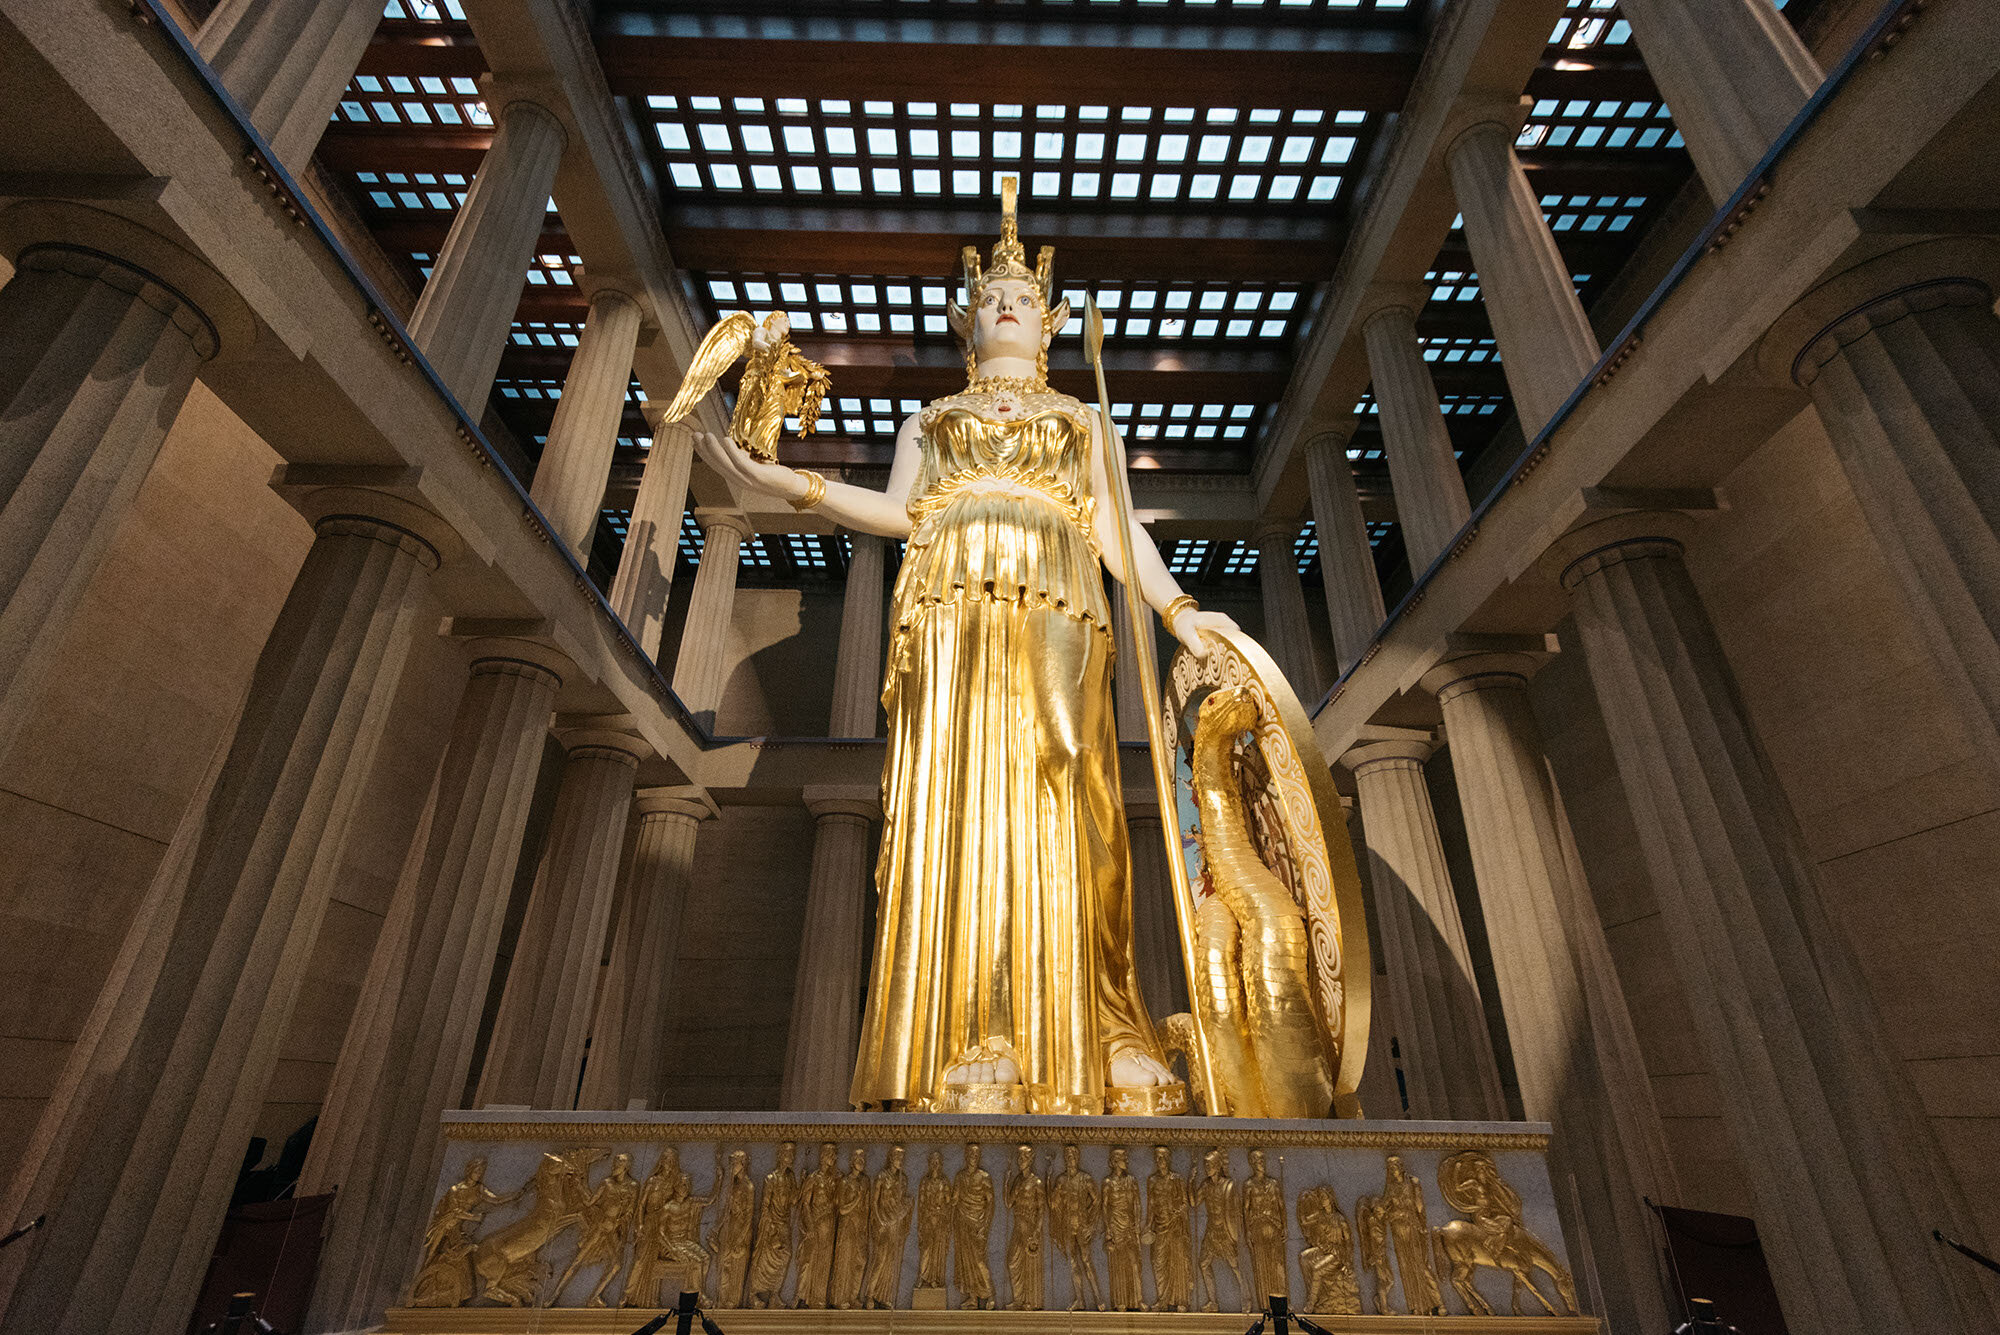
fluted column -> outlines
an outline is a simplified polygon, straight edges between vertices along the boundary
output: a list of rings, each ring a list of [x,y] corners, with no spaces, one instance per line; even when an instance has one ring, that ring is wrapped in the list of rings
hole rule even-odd
[[[636,735],[609,727],[564,732],[568,753],[545,851],[507,976],[475,1102],[558,1110],[575,1106],[637,767],[647,748]]]
[[[877,731],[882,671],[882,632],[884,601],[885,539],[855,532],[849,536],[851,550],[837,651],[829,729],[829,737],[874,737]]]
[[[1505,1119],[1506,1107],[1471,959],[1422,768],[1436,746],[1427,737],[1363,742],[1340,758],[1354,775],[1366,828],[1366,845],[1388,992],[1396,1022],[1410,1116],[1421,1119],[1485,1121]]]
[[[871,823],[880,817],[879,794],[872,790],[806,788],[803,799],[815,818],[814,850],[793,996],[780,1101],[781,1109],[804,1111],[847,1110],[859,1036],[870,868],[867,855]]]
[[[704,545],[682,632],[673,679],[673,690],[703,727],[713,730],[731,664],[731,632],[741,544],[752,535],[747,517],[740,512],[702,509],[697,516],[704,526]]]
[[[546,219],[550,193],[566,142],[566,131],[552,112],[530,101],[514,100],[498,111],[495,134],[464,204],[459,209],[408,326],[413,339],[451,393],[475,420],[484,407],[525,282],[525,274]]]
[[[1834,278],[1786,314],[1768,336],[1761,355],[1771,370],[1788,375],[1808,390],[1871,531],[1901,587],[1938,672],[1956,696],[1964,724],[1996,772],[2000,772],[2000,461],[2000,321],[1992,312],[2000,245],[1962,238],[1903,248]]]
[[[1424,359],[1414,319],[1426,296],[1420,285],[1400,284],[1370,292],[1376,307],[1362,326],[1397,510],[1414,573],[1421,573],[1446,550],[1471,515],[1466,491],[1428,363]]]
[[[1380,585],[1355,484],[1346,453],[1347,437],[1341,432],[1324,432],[1306,441],[1304,449],[1326,599],[1338,673],[1343,674],[1354,665],[1386,618]]]
[[[641,476],[620,561],[609,592],[610,605],[648,654],[657,661],[661,652],[662,627],[678,552],[693,454],[692,435],[685,423],[656,426]]]
[[[1313,649],[1312,636],[1295,550],[1299,526],[1287,520],[1262,524],[1255,537],[1259,553],[1258,570],[1264,620],[1264,641],[1293,689],[1308,710],[1316,706],[1324,690]]]
[[[1145,742],[1148,738],[1148,728],[1139,672],[1138,644],[1134,635],[1127,599],[1122,588],[1114,583],[1109,590],[1116,656],[1113,675],[1114,706],[1117,736],[1121,742]]]
[[[1403,1026],[1395,998],[1387,984],[1385,952],[1374,950],[1367,1057],[1355,1092],[1367,1119],[1402,1119],[1408,1116],[1398,1078],[1397,1035]],[[1364,817],[1355,798],[1343,794],[1340,799],[1351,848],[1362,851],[1368,847]],[[1358,858],[1369,893],[1369,917],[1379,927],[1382,916],[1373,880],[1373,871],[1366,858]]]
[[[175,846],[139,908],[121,954],[51,1099],[6,1200],[12,1218],[49,1213],[0,1325],[10,1335],[96,1335],[104,1331],[180,1331],[200,1284],[315,941],[356,801],[370,770],[409,648],[415,615],[414,587],[435,565],[447,530],[430,514],[386,495],[327,489],[304,499],[317,535],[261,655],[225,759],[184,816]]]
[[[1156,805],[1127,806],[1128,841],[1130,852],[1134,964],[1147,1005],[1155,1018],[1190,1010],[1185,967],[1161,821]]]
[[[532,640],[484,639],[469,643],[470,677],[459,704],[430,805],[374,953],[324,1103],[299,1188],[304,1194],[338,1191],[328,1219],[306,1331],[331,1332],[363,1329],[402,1297],[432,1203],[441,1152],[436,1130],[440,1113],[461,1104],[561,675],[572,670],[564,657]]]
[[[306,166],[383,16],[380,0],[221,0],[200,28],[195,44],[286,169],[296,172]]]
[[[0,291],[0,750],[15,731],[49,660],[193,383],[197,367],[218,351],[218,335],[202,311],[152,273],[97,251],[39,244],[19,254],[15,274]]]
[[[1524,433],[1532,439],[1593,368],[1600,350],[1562,257],[1512,147],[1520,120],[1519,106],[1502,103],[1457,136],[1447,151],[1447,160],[1466,235],[1509,386]]]
[[[1792,811],[1740,702],[1735,682],[1682,560],[1680,515],[1638,512],[1591,523],[1558,543],[1597,694],[1697,1034],[1723,1097],[1721,1108],[1756,1192],[1760,1236],[1790,1326],[1835,1334],[1991,1331],[2000,1321],[1991,1290],[1928,1237],[1933,1227],[1964,1234],[1968,1219],[1880,1022],[1848,941],[1831,920]]]
[[[629,295],[614,288],[600,287],[591,296],[584,327],[568,370],[530,493],[563,542],[581,557],[588,550],[602,506],[627,395],[642,318],[641,308]]]
[[[1630,24],[1647,69],[1671,111],[1708,193],[1718,204],[1730,198],[1818,86],[1822,73],[1801,40],[1771,0],[1621,0],[1619,12]]]
[[[1536,661],[1522,653],[1473,653],[1435,666],[1421,681],[1440,701],[1525,1115],[1555,1124],[1552,1162],[1575,1177],[1583,1216],[1569,1236],[1587,1236],[1597,1258],[1613,1330],[1665,1330],[1670,1325],[1644,1197],[1671,1199],[1672,1176],[1651,1088],[1622,1054],[1637,1046],[1590,892],[1569,867],[1551,780],[1525,688]],[[1559,1192],[1559,1208],[1575,1213]]]
[[[613,943],[607,996],[615,989],[622,1003],[617,1015],[601,1017],[593,1026],[592,1053],[578,1106],[622,1110],[635,1106],[658,1108],[665,1069],[665,1048],[677,1007],[674,988],[681,919],[691,878],[698,824],[716,814],[715,804],[702,790],[691,788],[640,789],[632,806],[637,826],[621,892],[622,912]]]

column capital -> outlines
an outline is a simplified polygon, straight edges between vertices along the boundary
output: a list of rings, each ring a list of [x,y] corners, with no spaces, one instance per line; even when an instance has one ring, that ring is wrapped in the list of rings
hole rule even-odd
[[[1440,702],[1465,692],[1490,686],[1511,685],[1524,686],[1556,650],[1551,635],[1488,635],[1456,633],[1447,637],[1439,661],[1419,678],[1423,689],[1438,695]]]
[[[519,117],[543,121],[562,135],[566,145],[570,132],[565,117],[555,109],[564,105],[565,97],[561,88],[553,79],[513,76],[502,79],[489,74],[482,79],[483,91],[496,124],[507,118]]]
[[[643,788],[636,791],[633,804],[633,813],[643,820],[677,815],[698,822],[718,817],[719,809],[707,790],[699,787],[679,786]]]
[[[1685,510],[1664,508],[1625,511],[1586,520],[1559,537],[1547,550],[1544,563],[1564,588],[1572,588],[1584,577],[1619,561],[1640,556],[1666,556],[1679,559],[1695,521]]]
[[[1314,456],[1329,454],[1343,464],[1347,463],[1346,449],[1354,434],[1355,425],[1351,422],[1343,427],[1319,428],[1309,428],[1302,441],[1300,449],[1310,462]]]
[[[1288,518],[1264,517],[1259,519],[1253,530],[1253,543],[1261,552],[1275,540],[1281,544],[1280,552],[1289,555],[1290,547],[1302,530],[1305,521],[1296,517]]]
[[[275,470],[270,485],[318,530],[347,519],[386,525],[410,536],[425,548],[427,564],[435,566],[462,556],[467,547],[449,522],[417,500],[422,469],[328,466],[287,464]]]
[[[635,767],[655,754],[651,745],[635,732],[621,726],[622,716],[612,716],[602,720],[593,720],[585,726],[565,726],[559,723],[555,734],[573,760],[584,752],[591,752]]]
[[[704,534],[717,526],[734,532],[740,541],[746,541],[755,535],[756,531],[745,511],[722,507],[697,507],[694,512],[698,523]]]
[[[802,789],[802,802],[816,819],[831,816],[849,816],[872,822],[881,819],[880,788],[854,785],[813,785]]]
[[[1979,236],[1952,236],[1923,240],[1880,253],[1826,280],[1800,299],[1775,321],[1757,348],[1759,371],[1775,382],[1809,387],[1822,369],[1841,349],[1872,330],[1917,312],[1943,305],[1991,306],[1996,292],[2000,292],[2000,241]]]
[[[646,317],[646,304],[642,296],[643,288],[633,275],[622,273],[599,274],[581,268],[576,274],[577,281],[591,306],[595,307],[601,301],[608,305],[627,304],[637,309],[643,321]]]
[[[1446,157],[1456,152],[1462,142],[1475,132],[1487,129],[1496,130],[1505,136],[1509,148],[1522,129],[1532,104],[1530,98],[1481,93],[1463,97],[1448,116],[1439,140],[1446,145]]]
[[[1387,282],[1371,284],[1363,293],[1356,310],[1355,327],[1364,327],[1381,316],[1403,311],[1412,323],[1429,298],[1430,288],[1426,283],[1411,281],[1407,282]]]
[[[1437,736],[1429,730],[1372,725],[1362,727],[1356,743],[1340,756],[1337,762],[1358,776],[1366,769],[1387,762],[1411,762],[1420,766],[1434,754],[1439,744]]]

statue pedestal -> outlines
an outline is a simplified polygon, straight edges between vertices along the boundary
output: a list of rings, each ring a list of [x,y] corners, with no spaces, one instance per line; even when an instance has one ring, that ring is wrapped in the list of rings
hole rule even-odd
[[[407,1242],[425,1272],[420,1291],[460,1305],[391,1309],[385,1335],[627,1334],[661,1308],[581,1308],[614,1251],[621,1269],[604,1296],[616,1305],[634,1268],[664,1278],[700,1270],[705,1310],[724,1335],[777,1331],[884,1332],[972,1331],[1243,1332],[1245,1296],[1219,1258],[1211,1296],[1199,1266],[1206,1251],[1232,1251],[1209,1227],[1207,1199],[1232,1199],[1239,1231],[1233,1251],[1246,1287],[1278,1288],[1328,1331],[1502,1331],[1517,1335],[1590,1335],[1598,1321],[1573,1315],[1568,1258],[1544,1161],[1548,1128],[1540,1124],[894,1114],[533,1113],[447,1112],[440,1203],[449,1194],[464,1222]],[[777,1269],[762,1236],[718,1257],[731,1192],[752,1184],[750,1216],[763,1232],[768,1183],[787,1144],[793,1148],[794,1191],[779,1310],[742,1310],[717,1291],[724,1273]],[[1080,1196],[1098,1201],[1086,1251],[1099,1304],[1124,1304],[1136,1278],[1139,1303],[1201,1306],[1213,1296],[1222,1312],[1068,1311],[1077,1286],[1062,1228]],[[877,1272],[876,1240],[899,1236],[869,1218],[892,1147],[903,1147],[909,1220],[886,1272]],[[892,1309],[794,1310],[802,1273],[811,1268],[807,1291],[837,1303],[879,1281],[895,1293]],[[1005,1309],[1025,1279],[1041,1311],[963,1310],[967,1289]],[[600,1191],[617,1155],[628,1155],[637,1190]],[[1512,1276],[1498,1265],[1520,1266],[1536,1285],[1512,1317]],[[947,1288],[918,1287],[920,1249],[945,1270]],[[520,1199],[493,1205],[468,1180],[471,1160],[485,1160],[483,1189]],[[589,1257],[560,1294],[550,1291],[582,1247]],[[732,1183],[727,1161],[741,1150],[748,1171]],[[850,1178],[854,1150],[864,1150],[866,1180]],[[822,1146],[834,1146],[838,1166],[821,1175]],[[1405,1290],[1437,1314],[1409,1314]],[[1020,1178],[1022,1146],[1039,1187]],[[1041,1272],[1038,1285],[1021,1270],[1030,1255]],[[691,1241],[711,1258],[705,1269],[686,1248]],[[1080,1176],[1063,1180],[1072,1147]]]

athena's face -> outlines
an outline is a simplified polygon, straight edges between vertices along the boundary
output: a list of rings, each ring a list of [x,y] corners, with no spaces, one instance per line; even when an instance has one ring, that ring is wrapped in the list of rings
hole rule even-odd
[[[1044,313],[1039,292],[1032,282],[1003,278],[989,283],[979,292],[973,312],[973,342],[977,358],[1011,356],[1031,359],[1037,356],[1046,341],[1044,330]]]

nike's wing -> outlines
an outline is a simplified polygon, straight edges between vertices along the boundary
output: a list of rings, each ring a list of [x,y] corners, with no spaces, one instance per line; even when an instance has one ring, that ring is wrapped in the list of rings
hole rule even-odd
[[[661,414],[661,421],[667,423],[677,422],[687,415],[713,387],[724,371],[743,355],[757,326],[754,317],[748,312],[738,311],[727,316],[711,329],[698,347],[689,370],[673,400]]]

